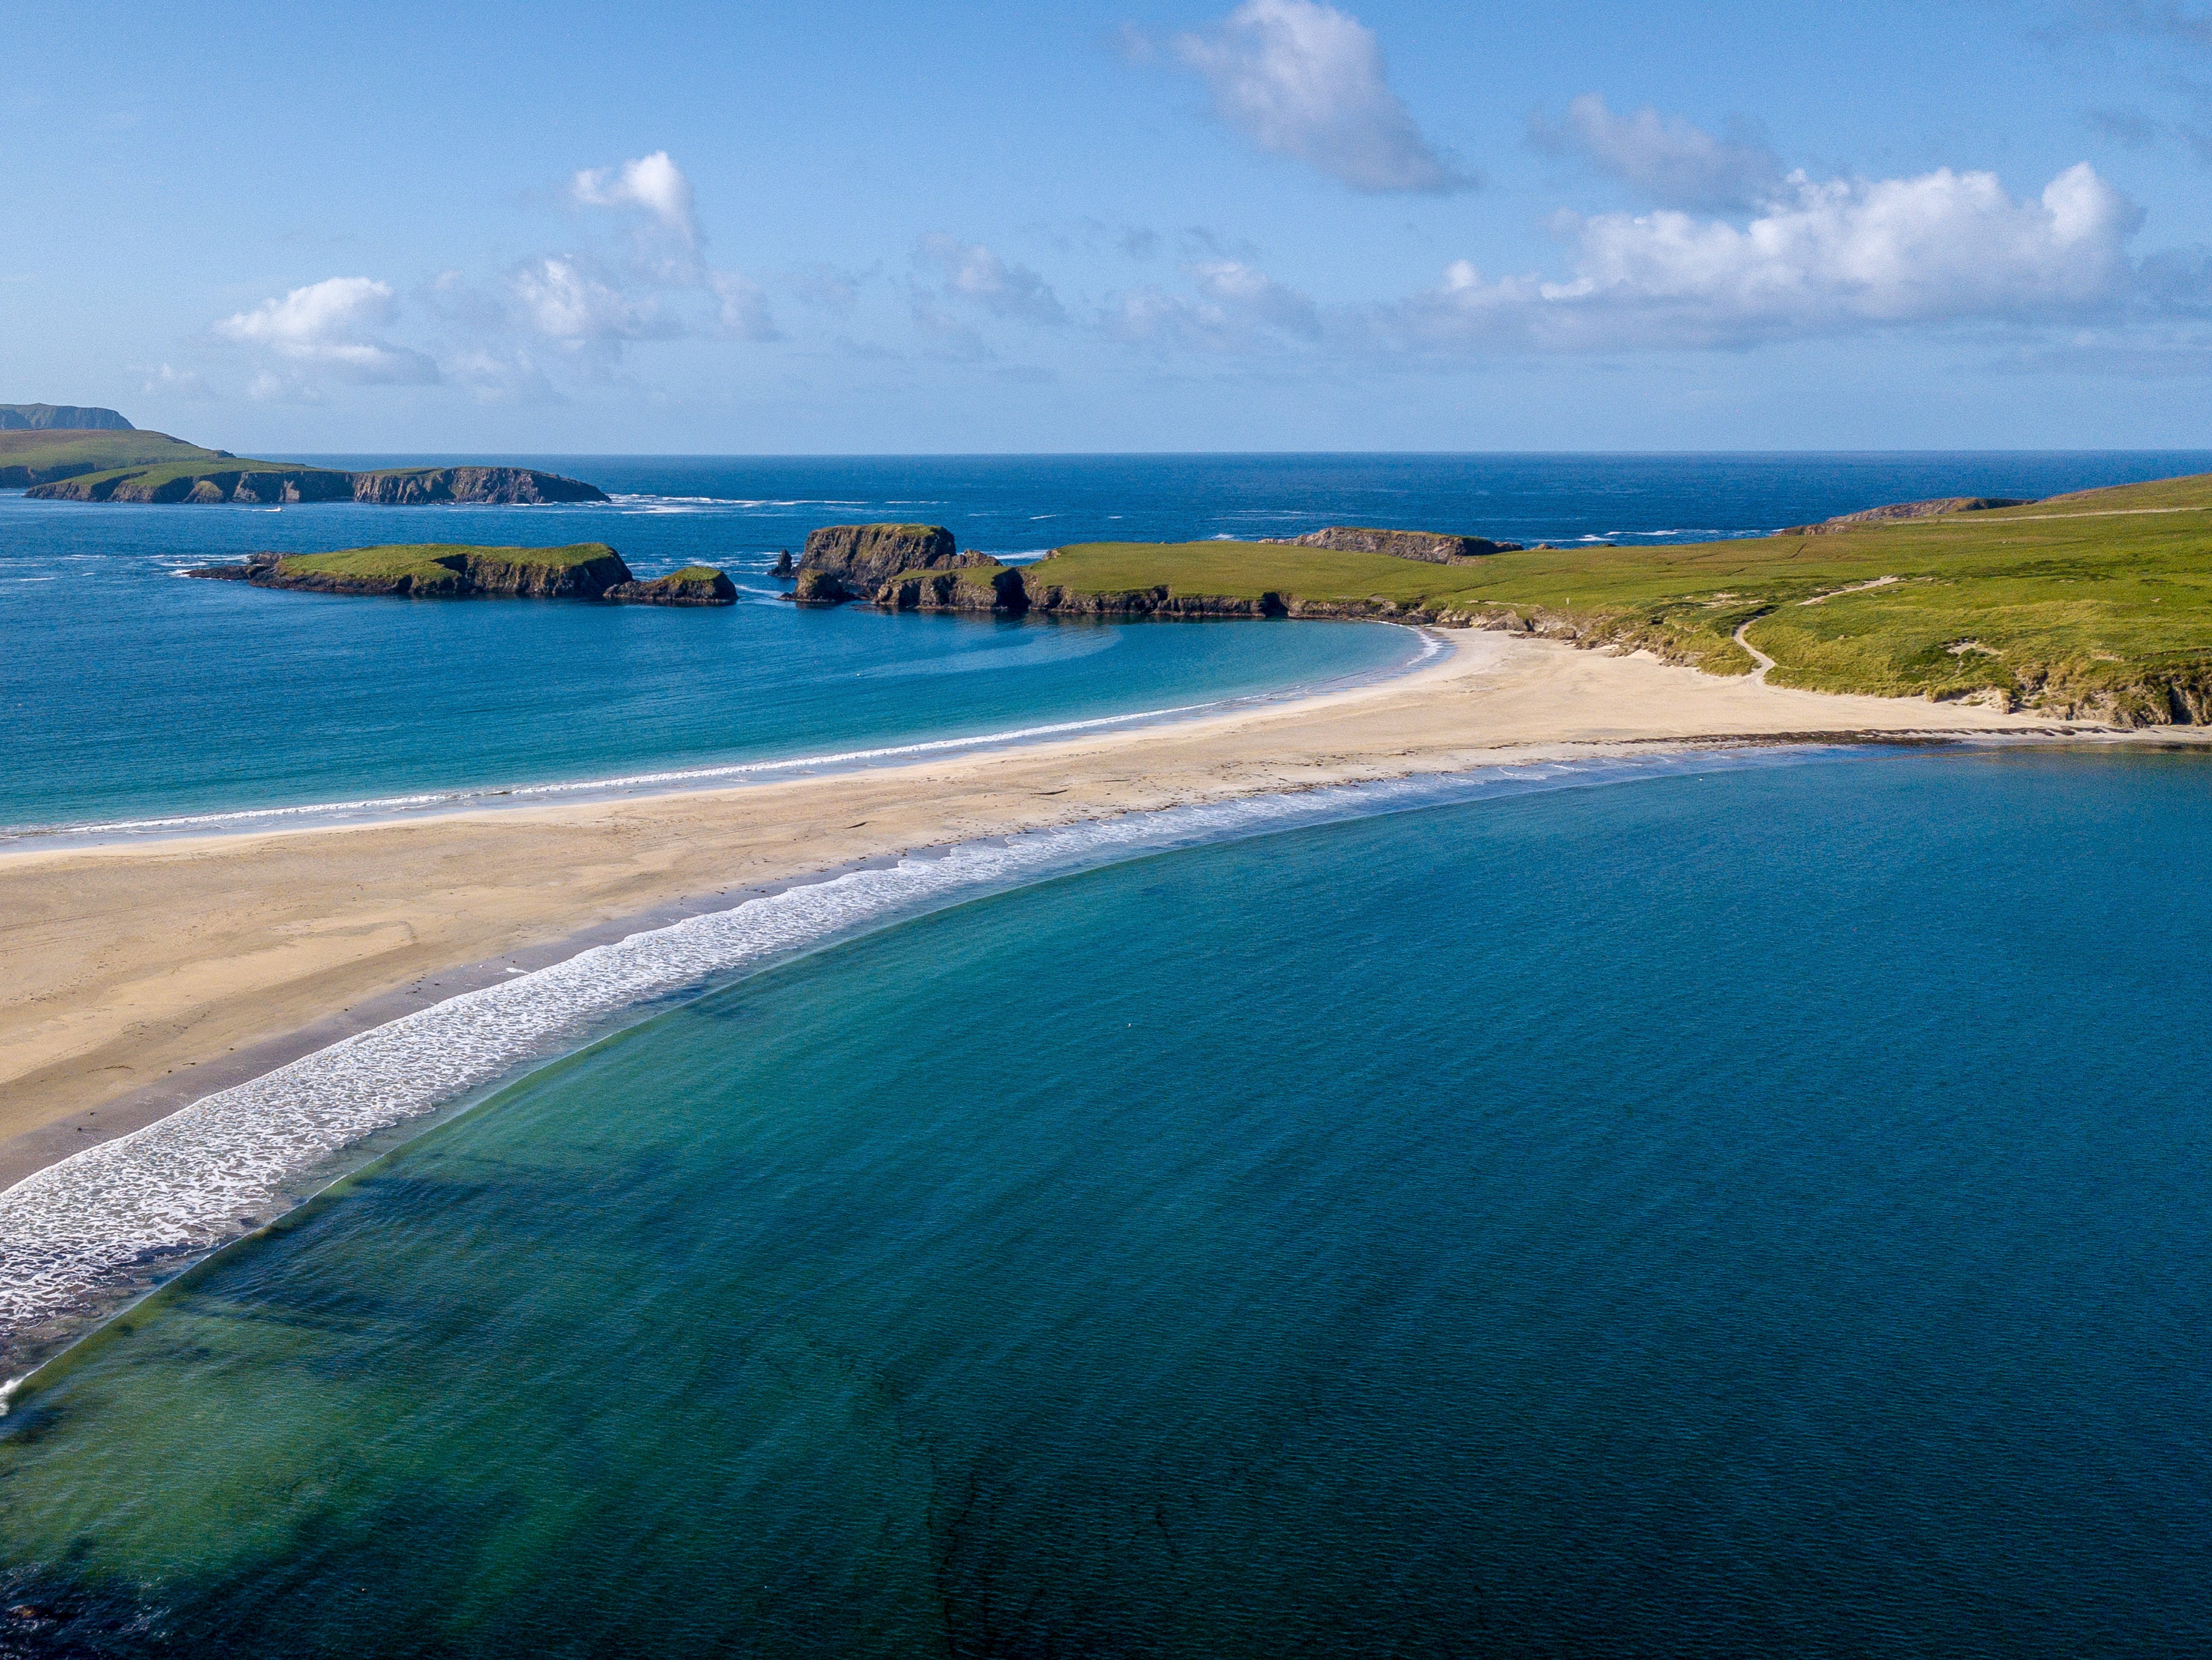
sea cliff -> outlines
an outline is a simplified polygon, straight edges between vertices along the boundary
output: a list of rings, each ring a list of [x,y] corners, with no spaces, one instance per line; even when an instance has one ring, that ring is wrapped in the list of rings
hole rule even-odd
[[[34,484],[26,495],[43,499],[145,503],[239,503],[287,505],[301,502],[352,501],[392,505],[452,502],[524,504],[605,501],[605,494],[589,483],[530,468],[477,466],[386,470],[358,472],[222,458],[150,466],[118,468]]]

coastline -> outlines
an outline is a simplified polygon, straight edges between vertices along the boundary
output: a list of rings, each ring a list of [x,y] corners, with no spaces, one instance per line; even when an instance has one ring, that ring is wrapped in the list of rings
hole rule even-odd
[[[0,830],[0,860],[16,851],[68,850],[337,827],[369,828],[532,806],[628,800],[752,787],[784,779],[827,776],[918,762],[928,757],[1018,749],[1094,732],[1151,730],[1388,682],[1415,673],[1449,650],[1449,642],[1432,630],[1410,623],[1386,623],[1414,637],[1416,647],[1399,661],[1309,684],[1231,695],[1208,701],[855,749],[667,767],[617,775],[444,788],[355,800],[289,804]]]
[[[329,1043],[522,969],[558,961],[623,933],[925,848],[1047,830],[1139,812],[1498,765],[1730,743],[2010,736],[2203,744],[2192,728],[2127,733],[1966,707],[1788,690],[1538,641],[1466,633],[1442,659],[1390,679],[1211,715],[864,769],[650,795],[486,808],[380,824],[280,828],[216,836],[0,852],[0,1187]]]

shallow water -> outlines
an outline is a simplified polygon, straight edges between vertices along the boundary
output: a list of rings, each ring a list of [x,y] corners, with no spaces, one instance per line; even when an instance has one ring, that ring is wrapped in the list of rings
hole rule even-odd
[[[1086,538],[1287,535],[1334,521],[1466,528],[1510,539],[1667,541],[1752,533],[1876,502],[1961,491],[2027,495],[2212,468],[2212,453],[2138,453],[1854,456],[1249,456],[790,459],[519,457],[587,477],[617,495],[613,506],[532,508],[158,508],[0,500],[0,708],[20,741],[0,747],[0,840],[27,828],[232,814],[273,808],[434,796],[817,756],[1178,708],[1322,683],[1403,661],[1412,647],[1404,633],[1364,625],[1079,624],[795,611],[767,575],[778,548],[798,549],[814,526],[859,520],[925,520],[952,527],[962,544],[1018,558]],[[748,601],[731,610],[681,611],[562,604],[371,601],[178,580],[177,570],[264,549],[298,551],[422,539],[498,544],[606,540],[647,576],[699,559],[730,569]],[[321,458],[358,465],[419,458]]]
[[[1485,801],[1167,854],[967,904],[771,970],[549,1067],[129,1316],[0,1424],[0,1542],[17,1646],[107,1654],[1129,1653],[2068,1654],[2199,1651],[2212,1637],[2212,1388],[2199,1341],[2212,1297],[2212,1045],[2194,985],[2212,912],[2212,777],[2197,757],[1886,755]]]

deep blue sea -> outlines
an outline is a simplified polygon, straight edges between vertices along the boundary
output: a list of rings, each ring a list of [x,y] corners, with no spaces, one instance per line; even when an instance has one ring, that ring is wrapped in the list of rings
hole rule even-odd
[[[2197,985],[2212,909],[2212,775],[2195,756],[1896,753],[1668,775],[1322,825],[1130,860],[930,915],[741,982],[539,1072],[126,1316],[0,1421],[0,1541],[8,1652],[112,1656],[1148,1655],[2183,1656],[2212,1649],[2212,1040]]]
[[[1095,625],[796,611],[766,573],[818,525],[875,519],[940,522],[966,546],[1019,559],[1067,542],[1285,535],[1334,522],[1465,529],[1516,541],[1679,540],[1749,534],[1883,502],[1954,493],[2035,495],[2212,468],[2212,453],[1942,455],[1108,457],[798,459],[515,457],[599,483],[616,502],[584,508],[141,507],[0,500],[0,715],[22,739],[0,749],[0,838],[27,830],[171,820],[155,830],[254,823],[228,815],[368,801],[371,813],[446,806],[486,792],[798,760],[1198,707],[1378,672],[1405,661],[1418,643],[1405,631],[1371,626]],[[372,602],[179,580],[180,569],[260,550],[321,550],[385,541],[548,542],[609,541],[643,575],[700,559],[730,569],[746,601],[729,611],[679,611],[541,603]],[[359,465],[452,457],[318,458]]]
[[[0,1251],[31,1216],[92,1261],[99,1217],[210,1215],[350,1112],[511,1080],[125,1313],[0,1405],[0,1656],[2191,1656],[2212,1648],[2212,1019],[2196,994],[2212,925],[2212,769],[2203,756],[2079,748],[1784,750],[1511,767],[1471,777],[1144,814],[902,860],[647,933],[429,1009],[173,1120],[140,1187],[54,1175],[0,1195]],[[753,765],[1266,696],[1401,663],[1405,630],[1307,623],[1067,625],[794,611],[764,572],[817,523],[926,519],[1002,555],[1092,538],[1281,534],[1330,522],[1443,526],[1529,541],[1743,535],[1878,502],[1955,492],[2027,496],[2212,468],[2212,454],[1991,456],[1091,458],[732,461],[535,458],[618,493],[590,509],[99,508],[0,497],[0,692],[17,741],[0,753],[0,825],[93,824]],[[699,557],[727,567],[758,602],[717,611],[318,599],[173,578],[208,557],[395,539],[607,540],[647,575]]]

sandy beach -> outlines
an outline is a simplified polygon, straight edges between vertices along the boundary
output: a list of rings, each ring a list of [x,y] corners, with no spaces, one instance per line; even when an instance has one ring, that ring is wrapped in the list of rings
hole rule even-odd
[[[485,811],[397,823],[0,854],[0,1184],[345,1035],[520,968],[533,968],[635,927],[733,903],[762,887],[915,848],[1139,810],[1494,763],[1686,741],[1890,734],[2104,734],[2106,730],[1959,705],[1801,692],[1498,634],[1449,634],[1438,660],[1393,681],[1199,719],[853,773],[638,799]],[[2136,736],[2187,742],[2195,732],[2164,729]]]

